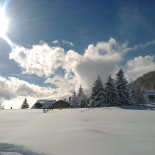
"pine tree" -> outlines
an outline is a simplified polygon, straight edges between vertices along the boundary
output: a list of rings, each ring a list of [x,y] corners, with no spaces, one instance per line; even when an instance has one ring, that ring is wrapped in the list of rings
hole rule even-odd
[[[116,75],[116,86],[118,90],[120,103],[122,105],[129,105],[130,103],[130,96],[129,92],[128,83],[124,76],[124,73],[121,68]]]
[[[130,104],[133,105],[135,104],[135,87],[132,85],[128,85],[129,91]]]
[[[108,78],[108,80],[105,85],[105,102],[107,106],[114,106],[119,105],[119,98],[118,91],[115,85],[114,81],[111,77],[111,74]]]
[[[142,87],[133,85],[132,86],[134,90],[133,95],[133,97],[135,105],[140,106],[140,105],[144,105],[149,103],[148,97],[144,94],[144,89]]]
[[[99,75],[98,76],[94,83],[92,88],[91,101],[91,106],[94,107],[99,107],[104,105],[104,90],[102,81]]]
[[[29,105],[26,98],[25,98],[21,107],[21,109],[24,109],[29,108]]]
[[[80,87],[78,91],[77,97],[78,107],[86,107],[87,105],[86,106],[87,102],[86,104],[86,99],[85,95],[83,91],[83,89],[80,84]]]
[[[73,108],[74,108],[78,107],[77,102],[78,104],[76,92],[74,90],[70,100],[71,106]]]

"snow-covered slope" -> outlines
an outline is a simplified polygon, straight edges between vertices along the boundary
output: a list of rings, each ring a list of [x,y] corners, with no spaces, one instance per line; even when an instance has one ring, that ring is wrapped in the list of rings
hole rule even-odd
[[[41,110],[0,110],[0,154],[11,154],[7,152],[13,152],[17,154],[32,155],[42,154],[44,153],[48,155],[154,155],[155,151],[155,111],[151,110],[131,110],[116,108],[102,108],[98,109],[72,109],[56,110],[52,110],[46,113]]]

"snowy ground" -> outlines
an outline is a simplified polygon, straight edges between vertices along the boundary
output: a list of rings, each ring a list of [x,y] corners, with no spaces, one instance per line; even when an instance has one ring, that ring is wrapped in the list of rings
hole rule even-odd
[[[37,155],[41,154],[54,155],[155,155],[155,110],[148,109],[142,110],[122,108],[102,108],[100,109],[89,109],[91,110],[83,109],[74,109],[54,110],[44,114],[42,110],[0,110],[0,155],[22,155]]]

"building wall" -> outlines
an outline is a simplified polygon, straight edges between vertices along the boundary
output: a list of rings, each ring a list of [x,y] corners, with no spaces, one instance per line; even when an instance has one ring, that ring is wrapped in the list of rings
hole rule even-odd
[[[70,106],[70,104],[69,103],[62,100],[58,100],[60,101],[56,101],[55,104],[54,102],[51,108],[56,109],[65,108],[69,108]]]

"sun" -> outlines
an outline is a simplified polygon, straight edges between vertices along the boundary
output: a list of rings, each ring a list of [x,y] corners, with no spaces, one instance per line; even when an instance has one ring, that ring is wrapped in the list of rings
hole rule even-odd
[[[3,9],[1,7],[0,10],[0,37],[3,37],[1,38],[5,37],[8,30],[8,27],[9,21],[5,14]]]

